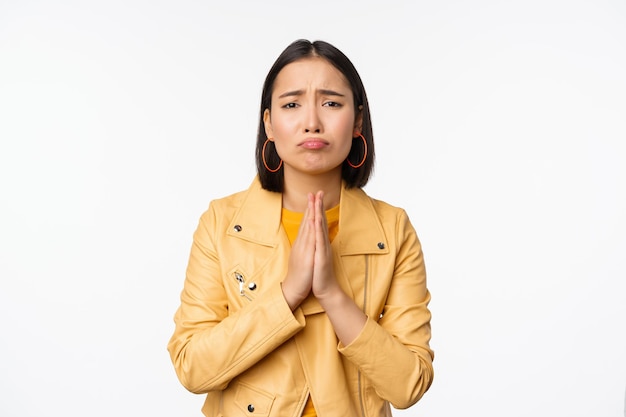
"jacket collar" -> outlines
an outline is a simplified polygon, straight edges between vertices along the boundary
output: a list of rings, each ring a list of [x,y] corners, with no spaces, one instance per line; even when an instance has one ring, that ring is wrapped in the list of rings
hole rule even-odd
[[[338,242],[338,255],[373,254],[384,254],[388,252],[388,243],[379,217],[374,207],[373,201],[361,188],[353,188],[347,189],[344,182],[342,186],[340,205],[340,210],[339,231],[335,238]]]
[[[339,231],[333,242],[333,246],[339,255],[372,254],[383,254],[388,252],[388,243],[383,228],[372,201],[363,190],[353,188],[347,189],[344,182],[341,189]],[[281,227],[282,199],[281,193],[264,190],[261,185],[259,180],[256,176],[247,191],[243,193],[243,200],[228,228],[227,235],[239,238],[255,243],[275,248],[285,237]]]

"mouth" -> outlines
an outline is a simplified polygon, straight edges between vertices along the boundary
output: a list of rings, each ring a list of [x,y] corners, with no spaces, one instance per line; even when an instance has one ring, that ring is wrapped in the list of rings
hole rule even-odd
[[[326,147],[330,144],[328,142],[322,139],[318,138],[307,138],[307,139],[297,145],[299,146],[306,149],[310,149],[314,150],[317,149],[321,149]]]

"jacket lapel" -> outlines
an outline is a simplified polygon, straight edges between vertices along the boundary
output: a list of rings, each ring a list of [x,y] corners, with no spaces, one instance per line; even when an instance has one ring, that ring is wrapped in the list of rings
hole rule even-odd
[[[336,247],[339,255],[343,256],[365,254],[384,254],[388,253],[388,243],[381,223],[373,204],[373,200],[361,189],[346,189],[344,185],[342,189],[340,208],[339,230],[335,240],[339,241]]]
[[[336,239],[337,244],[333,246],[340,256],[363,254],[383,254],[388,253],[388,243],[381,223],[375,209],[371,198],[361,189],[347,189],[344,184],[341,191],[339,229]],[[243,201],[230,224],[226,234],[255,243],[272,247],[277,246],[281,240],[281,223],[282,197],[281,193],[267,191],[262,188],[259,180],[255,177],[248,190],[244,194]],[[378,244],[382,244],[382,250]]]
[[[244,199],[232,220],[228,228],[227,235],[239,238],[258,244],[266,246],[275,247],[280,243],[281,237],[281,219],[282,197],[281,193],[267,191],[262,188],[258,177],[255,178],[247,191],[244,194]]]

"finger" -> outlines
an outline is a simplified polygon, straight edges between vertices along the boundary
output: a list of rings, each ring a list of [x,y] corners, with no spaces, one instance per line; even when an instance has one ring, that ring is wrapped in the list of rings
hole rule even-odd
[[[301,221],[299,227],[297,236],[300,237],[303,233],[304,229],[307,228],[314,215],[312,215],[314,209],[311,200],[312,193],[307,196],[307,206],[304,213]]]
[[[323,192],[318,192],[316,195],[316,202],[315,206],[316,212],[315,231],[316,241],[316,256],[321,256],[325,254],[329,243],[328,233],[326,223],[326,216],[324,211],[323,198]]]
[[[306,221],[307,225],[309,228],[314,230],[316,215],[315,199],[315,195],[311,193],[309,193],[307,197],[308,199],[307,204]]]
[[[325,212],[325,208],[323,200],[324,195],[324,191],[318,191],[317,195],[318,203],[318,207],[317,205],[318,210],[317,215],[320,220],[320,224],[325,241],[329,239],[328,234],[328,227],[327,218]]]
[[[316,215],[315,208],[315,197],[311,192],[307,196],[307,208],[303,217],[301,224],[301,229],[299,232],[299,236],[302,235],[302,240],[309,246],[314,247],[315,243],[315,219]]]
[[[314,206],[315,210],[315,223],[316,233],[319,232],[323,225],[324,216],[323,203],[323,193],[319,190],[315,195],[315,202]]]
[[[305,271],[313,268],[314,263],[315,245],[316,239],[314,221],[315,214],[314,199],[313,194],[307,195],[307,207],[304,213],[299,227],[298,234],[292,246],[292,250],[290,258],[290,263],[294,266],[293,271],[298,270]]]

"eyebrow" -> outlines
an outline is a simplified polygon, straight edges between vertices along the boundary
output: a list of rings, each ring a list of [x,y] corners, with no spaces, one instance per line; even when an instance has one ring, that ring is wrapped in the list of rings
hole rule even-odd
[[[328,96],[333,96],[344,97],[345,95],[333,90],[325,89],[320,89],[315,92]],[[304,92],[304,90],[292,90],[294,91],[289,91],[282,94],[277,98],[282,98],[302,95]]]

